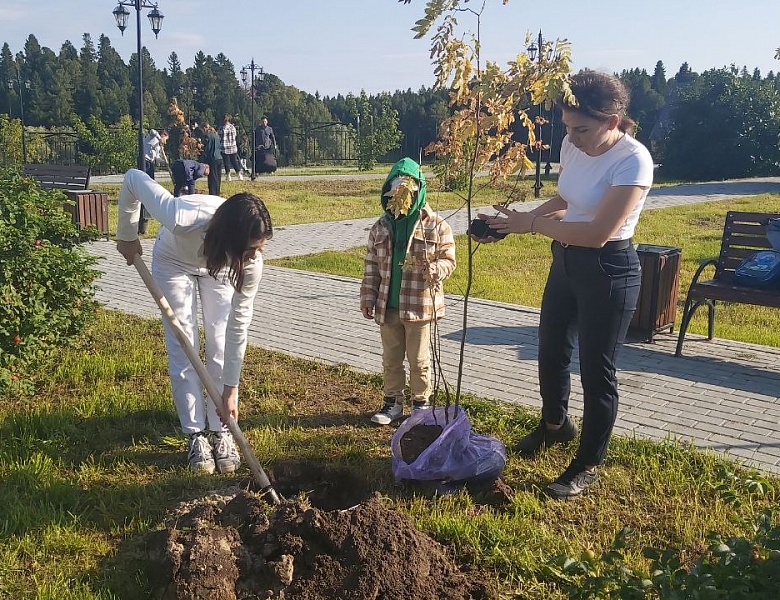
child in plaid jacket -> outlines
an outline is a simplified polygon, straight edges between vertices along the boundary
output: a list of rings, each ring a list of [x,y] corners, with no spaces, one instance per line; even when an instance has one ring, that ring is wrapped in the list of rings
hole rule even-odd
[[[406,378],[404,359],[409,361],[409,382],[414,410],[429,408],[431,391],[430,358],[431,324],[444,316],[445,308],[442,282],[452,273],[456,266],[454,237],[450,225],[425,204],[426,182],[419,165],[411,159],[405,157],[393,166],[382,188],[382,206],[385,212],[370,230],[360,297],[360,307],[365,318],[375,320],[379,325],[383,349],[384,405],[370,418],[375,424],[386,425],[403,416]]]

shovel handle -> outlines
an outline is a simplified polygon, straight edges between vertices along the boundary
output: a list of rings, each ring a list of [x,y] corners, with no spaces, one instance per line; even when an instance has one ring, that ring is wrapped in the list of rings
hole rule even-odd
[[[169,325],[199,377],[223,422],[227,425],[262,492],[268,495],[272,504],[280,504],[280,498],[253,452],[235,419],[225,411],[220,390],[208,372],[199,355],[188,338],[183,328],[163,293],[153,278],[141,256],[136,253],[133,263],[160,310],[163,318]]]

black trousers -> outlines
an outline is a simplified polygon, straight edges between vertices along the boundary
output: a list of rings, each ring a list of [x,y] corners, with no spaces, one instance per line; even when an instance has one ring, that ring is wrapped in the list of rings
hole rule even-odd
[[[231,154],[227,154],[223,153],[222,156],[225,171],[226,175],[229,175],[231,167],[232,167],[236,174],[240,174],[242,170],[238,155],[237,153]]]
[[[138,227],[138,232],[142,234],[146,233],[150,216],[142,203],[141,206]],[[155,179],[155,166],[154,162],[146,159],[144,159],[144,171],[153,179]]]
[[[220,195],[221,180],[222,174],[222,160],[210,161],[206,163],[210,165],[210,172],[207,177],[209,194],[217,196]]]
[[[618,410],[618,394],[616,372],[616,357],[625,337],[639,298],[641,277],[639,260],[635,248],[628,240],[609,243],[600,249],[563,245],[555,240],[551,245],[553,260],[543,296],[540,320],[538,365],[543,417],[548,424],[564,423],[569,408],[571,359],[575,343],[579,350],[580,372],[584,396],[584,409],[580,445],[576,457],[587,465],[598,465],[603,462]]]
[[[184,165],[179,160],[173,163],[171,168],[173,179],[174,188],[173,195],[179,198],[184,190],[187,194],[195,194],[195,185],[194,180],[187,182]]]

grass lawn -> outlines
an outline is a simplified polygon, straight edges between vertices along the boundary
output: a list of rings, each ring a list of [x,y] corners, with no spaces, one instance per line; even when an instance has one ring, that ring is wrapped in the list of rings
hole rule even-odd
[[[255,181],[222,181],[221,194],[226,197],[242,191],[249,191],[262,198],[268,207],[275,226],[375,217],[380,209],[379,195],[383,180],[379,179],[289,181],[264,175]],[[479,206],[495,204],[510,197],[518,200],[524,197],[533,198],[533,180],[526,178],[515,185],[513,181],[497,187],[488,186],[486,178],[478,178],[477,183],[477,201]],[[437,190],[436,180],[432,178],[428,187],[428,204],[439,209],[453,209],[463,206],[465,202],[459,194]],[[100,185],[101,189],[108,191],[109,209],[109,227],[111,232],[116,232],[117,212],[116,200],[120,185]],[[556,183],[552,175],[549,180],[545,179],[544,194],[555,194]],[[146,237],[155,237],[159,224],[151,219]],[[195,182],[198,193],[208,193],[205,178]],[[172,185],[167,182],[160,182],[172,191]]]
[[[497,583],[506,598],[555,599],[569,597],[560,581],[557,556],[567,556],[599,570],[609,566],[594,559],[609,549],[617,532],[629,525],[634,531],[627,548],[621,550],[628,567],[646,575],[651,565],[641,548],[679,548],[687,566],[707,547],[707,532],[752,536],[752,525],[762,510],[776,505],[778,480],[749,473],[713,456],[676,444],[616,438],[611,445],[598,490],[572,502],[550,500],[539,490],[569,462],[573,448],[557,448],[536,460],[522,460],[510,453],[504,479],[517,493],[510,503],[499,508],[476,503],[466,492],[440,498],[414,494],[392,482],[388,442],[392,429],[370,426],[367,417],[381,399],[380,378],[249,347],[242,384],[241,425],[257,456],[267,467],[282,459],[303,459],[347,467],[381,493],[389,505],[410,515],[418,527],[450,546],[461,562],[471,564]],[[185,446],[170,396],[160,321],[101,311],[93,328],[37,375],[37,393],[8,395],[0,403],[0,597],[51,599],[134,599],[151,597],[139,534],[161,527],[163,513],[179,502],[231,484],[246,485],[250,473],[243,467],[236,476],[193,476],[185,466]],[[539,416],[469,397],[465,404],[477,431],[499,437],[509,446],[533,426]]]
[[[634,238],[637,243],[682,247],[678,323],[688,287],[695,271],[702,260],[717,256],[726,212],[732,210],[767,212],[780,212],[780,195],[766,195],[645,211],[642,215]],[[471,295],[475,297],[536,307],[540,306],[543,289],[550,263],[549,239],[542,236],[511,236],[499,243],[476,247],[473,253],[473,280]],[[718,304],[716,320],[716,337],[780,347],[780,330],[777,326],[778,313],[775,309],[738,304]],[[357,248],[344,252],[328,252],[308,256],[271,260],[268,264],[353,277],[362,277],[364,248]],[[461,295],[465,292],[468,273],[468,237],[459,235],[456,240],[458,268],[444,286],[448,293]],[[706,334],[706,311],[700,308],[688,329],[693,333]]]

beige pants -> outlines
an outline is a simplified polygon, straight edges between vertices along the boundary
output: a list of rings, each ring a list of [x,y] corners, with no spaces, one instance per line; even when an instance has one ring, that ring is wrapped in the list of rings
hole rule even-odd
[[[404,358],[409,360],[409,379],[412,401],[427,401],[431,393],[430,368],[430,322],[404,322],[399,319],[399,311],[395,309],[388,309],[385,316],[385,323],[380,326],[380,331],[383,349],[384,389],[384,396],[403,400],[406,381]]]

